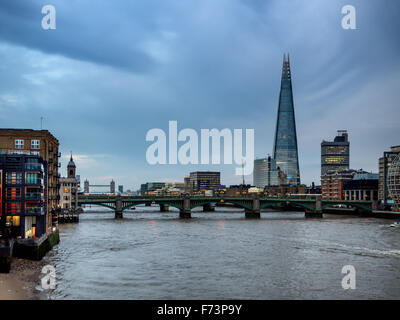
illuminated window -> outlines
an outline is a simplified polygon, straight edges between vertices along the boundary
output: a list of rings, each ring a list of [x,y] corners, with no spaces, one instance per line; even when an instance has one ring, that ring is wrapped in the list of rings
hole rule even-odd
[[[22,173],[14,172],[8,172],[6,176],[6,184],[10,184],[8,185],[15,184],[22,184]]]
[[[21,203],[7,203],[6,206],[6,211],[7,215],[11,215],[20,214],[21,212]]]

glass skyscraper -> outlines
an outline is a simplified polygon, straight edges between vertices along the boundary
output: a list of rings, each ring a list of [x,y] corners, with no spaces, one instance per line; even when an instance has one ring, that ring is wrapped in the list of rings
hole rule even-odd
[[[276,164],[287,176],[287,183],[291,185],[300,185],[300,175],[298,157],[298,152],[296,128],[295,119],[293,98],[291,76],[290,63],[289,54],[286,59],[284,54],[283,62],[283,66],[277,118],[273,154],[273,158]]]

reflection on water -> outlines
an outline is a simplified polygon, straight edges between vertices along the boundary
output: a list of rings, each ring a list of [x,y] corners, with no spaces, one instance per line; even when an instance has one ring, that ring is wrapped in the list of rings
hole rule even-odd
[[[218,209],[213,213],[194,212],[191,220],[180,220],[176,211],[161,214],[156,207],[138,207],[136,211],[124,212],[124,220],[114,220],[114,212],[82,214],[80,224],[60,225],[61,242],[45,259],[57,269],[57,289],[50,295],[54,299],[359,299],[363,298],[400,299],[400,230],[388,227],[392,221],[374,219],[326,216],[322,219],[304,219],[304,213],[284,212],[263,212],[260,220],[245,220],[243,211],[232,209]],[[357,290],[342,290],[342,267],[349,264],[356,267]]]

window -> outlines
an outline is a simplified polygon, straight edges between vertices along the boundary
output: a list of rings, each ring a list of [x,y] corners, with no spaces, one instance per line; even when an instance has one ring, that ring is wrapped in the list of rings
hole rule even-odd
[[[6,184],[12,185],[13,184],[22,184],[22,173],[14,172],[10,172],[6,174]]]
[[[34,139],[36,140],[31,140],[31,149],[40,149],[40,140],[38,140]]]
[[[7,199],[18,200],[21,198],[21,188],[7,188]]]
[[[21,203],[7,203],[6,205],[6,209],[7,215],[21,214]]]
[[[20,139],[16,139],[15,142],[15,148],[18,149],[24,149],[24,140]]]
[[[26,183],[29,184],[39,184],[41,183],[40,176],[39,174],[33,173],[27,173],[26,178]]]

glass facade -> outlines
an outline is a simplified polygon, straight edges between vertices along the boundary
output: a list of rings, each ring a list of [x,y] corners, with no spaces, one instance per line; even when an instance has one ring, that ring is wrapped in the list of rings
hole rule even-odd
[[[287,183],[291,185],[300,185],[300,175],[298,157],[298,152],[296,128],[295,119],[293,98],[291,76],[289,55],[287,59],[284,55],[282,76],[277,119],[275,136],[273,154],[273,158],[278,169],[278,167],[287,175]]]
[[[348,140],[348,134],[346,130],[338,130],[338,134],[333,141],[322,141],[321,146],[321,176],[325,175],[328,171],[335,170],[345,170],[349,169],[349,164],[350,144]]]

